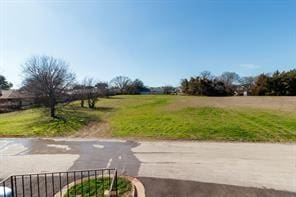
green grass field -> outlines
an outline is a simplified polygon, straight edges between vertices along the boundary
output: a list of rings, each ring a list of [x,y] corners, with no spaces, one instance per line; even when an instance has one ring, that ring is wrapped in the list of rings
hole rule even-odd
[[[86,108],[81,108],[75,105],[70,105],[63,108],[61,107],[57,107],[57,113],[60,118],[58,119],[54,119],[50,118],[48,109],[42,108],[36,108],[20,111],[8,113],[0,114],[0,136],[20,136],[18,137],[27,136],[61,136],[70,134],[76,131],[88,123],[92,121],[98,121],[100,120],[98,112],[89,110]]]
[[[124,137],[155,139],[180,139],[203,140],[228,141],[260,141],[283,142],[296,142],[296,112],[294,104],[296,98],[286,97],[229,97],[217,98],[181,96],[149,95],[138,96],[118,96],[108,99],[101,99],[97,104],[97,109],[80,108],[78,102],[67,106],[63,110],[59,108],[58,115],[63,116],[65,120],[53,120],[46,115],[44,109],[33,109],[5,114],[0,114],[0,136],[59,136],[70,135],[76,132],[79,137],[77,131],[84,126],[86,133],[89,127],[85,126],[90,122],[97,122],[99,128],[102,121],[106,123],[111,127],[104,133],[104,137],[117,137]],[[99,132],[93,136],[101,136]]]

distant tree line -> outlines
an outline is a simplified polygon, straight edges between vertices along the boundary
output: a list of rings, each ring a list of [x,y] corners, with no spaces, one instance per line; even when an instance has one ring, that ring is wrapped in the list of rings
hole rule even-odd
[[[113,78],[110,83],[112,88],[115,89],[119,90],[118,94],[139,94],[142,92],[149,91],[149,90],[140,79],[131,80],[129,77],[123,76],[116,76],[118,77]]]
[[[80,83],[76,83],[73,85],[72,94],[72,100],[80,100],[80,105],[81,107],[85,107],[85,101],[87,101],[87,104],[89,108],[95,108],[95,105],[98,100],[98,98],[106,97],[107,98],[110,96],[120,94],[139,94],[144,91],[148,91],[149,90],[140,79],[131,80],[129,77],[123,76],[117,76],[110,81],[110,83],[106,82],[97,82],[92,78],[86,78]]]
[[[125,76],[118,76],[114,78],[109,82],[105,82],[97,81],[92,78],[86,78],[81,82],[77,82],[74,74],[69,69],[69,64],[63,60],[48,56],[42,56],[33,56],[26,61],[22,66],[23,70],[23,85],[20,90],[27,92],[35,97],[35,102],[43,105],[49,108],[50,116],[56,119],[56,105],[60,103],[69,103],[75,100],[80,102],[81,107],[95,108],[97,102],[99,98],[107,97],[118,94],[140,94],[144,93],[159,94],[178,94],[180,91],[185,94],[192,95],[217,96],[224,96],[241,95],[245,93],[249,95],[270,95],[285,96],[287,95],[296,96],[296,69],[281,72],[277,71],[272,74],[261,74],[255,77],[241,77],[234,72],[224,72],[219,76],[215,76],[206,70],[197,76],[182,80],[180,88],[169,86],[150,88],[146,87],[140,79],[133,80]],[[10,89],[12,85],[4,76],[0,75],[0,89],[5,90]]]
[[[264,73],[259,75],[251,86],[251,93],[254,95],[263,95],[284,96],[296,96],[296,69],[292,69],[294,70],[278,72],[280,71],[275,71],[272,75],[264,74]]]
[[[213,76],[210,72],[206,71],[203,71],[199,76],[188,78],[190,79],[183,79],[181,82],[181,89],[183,93],[190,95],[212,96],[225,96],[234,95],[235,89],[235,83],[239,80],[239,76],[236,73],[232,72],[226,72],[221,75],[222,76],[217,77]]]
[[[210,72],[206,71],[202,72],[199,76],[193,77],[186,79],[181,80],[181,90],[184,94],[193,95],[216,96],[224,96],[241,95],[245,93],[249,95],[260,96],[266,95],[281,96],[296,96],[296,69],[288,71],[283,71],[281,72],[277,71],[272,74],[264,74],[264,73],[254,77],[241,77],[237,74],[233,72],[225,72],[220,76],[213,76]]]
[[[77,82],[74,74],[69,71],[69,64],[63,60],[44,55],[42,56],[33,56],[26,61],[22,66],[23,70],[23,85],[21,89],[33,95],[37,104],[41,104],[49,108],[50,116],[54,118],[58,118],[56,115],[56,105],[60,103],[68,103],[75,100],[80,100],[80,107],[85,107],[85,102],[89,108],[95,108],[98,98],[106,97],[117,94],[139,94],[144,91],[149,91],[149,90],[140,79],[131,80],[129,77],[121,76],[116,77],[109,82],[99,82],[91,78],[86,78],[81,82]],[[8,83],[4,77],[0,76],[0,87],[3,89],[9,89],[13,84]]]

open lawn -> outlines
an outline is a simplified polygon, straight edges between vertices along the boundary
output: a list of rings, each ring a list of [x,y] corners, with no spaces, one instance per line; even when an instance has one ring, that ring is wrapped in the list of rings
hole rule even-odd
[[[26,110],[8,113],[0,114],[0,136],[13,136],[17,137],[28,136],[57,136],[68,135],[78,130],[92,121],[99,121],[99,114],[95,111],[88,110],[87,108],[81,108],[74,105],[69,105],[62,108],[61,106],[57,107],[57,111],[58,119],[52,119],[49,115],[48,109],[42,108],[34,108]]]
[[[58,115],[64,118],[57,120],[53,120],[46,115],[44,109],[38,108],[5,114],[0,114],[0,136],[63,136],[67,135],[85,137],[126,137],[156,139],[182,139],[205,140],[228,141],[261,141],[284,142],[296,142],[296,97],[205,97],[158,95],[140,95],[138,96],[116,96],[109,99],[101,99],[97,104],[97,108],[93,110],[86,108],[80,108],[78,102],[73,103],[63,108],[58,108]]]

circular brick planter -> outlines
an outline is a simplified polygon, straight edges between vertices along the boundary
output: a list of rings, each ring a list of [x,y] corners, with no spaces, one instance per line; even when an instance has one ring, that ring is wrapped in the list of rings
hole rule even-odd
[[[126,179],[131,182],[132,187],[130,193],[127,194],[126,197],[145,197],[145,190],[143,185],[137,178],[126,176],[119,176],[122,178]],[[55,194],[54,197],[60,197],[62,194],[62,196],[67,193],[68,189],[69,188],[73,187],[75,184],[74,182],[71,182],[71,183],[63,187],[61,191]],[[87,176],[86,178],[76,180],[76,184],[79,183],[78,184],[84,181],[86,181],[88,180]],[[104,193],[104,196],[109,196],[109,192],[107,189]],[[91,179],[95,179],[95,177],[93,176],[89,178]],[[114,195],[110,194],[112,195],[110,196],[116,196]]]

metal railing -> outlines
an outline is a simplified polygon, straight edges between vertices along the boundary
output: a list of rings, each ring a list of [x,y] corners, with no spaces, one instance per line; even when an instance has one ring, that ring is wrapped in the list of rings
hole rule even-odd
[[[14,175],[9,177],[5,179],[0,182],[0,189],[2,186],[3,197],[60,197],[83,196],[94,196],[98,197],[105,196],[118,196],[117,181],[117,169],[94,169],[92,170],[85,170],[62,172],[43,173],[35,174]],[[11,189],[11,195],[6,194]]]

